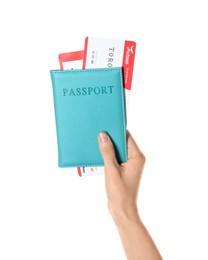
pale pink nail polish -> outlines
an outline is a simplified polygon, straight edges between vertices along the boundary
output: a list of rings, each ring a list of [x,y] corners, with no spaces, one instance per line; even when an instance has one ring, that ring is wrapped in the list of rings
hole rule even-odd
[[[98,135],[100,135],[100,140],[103,144],[103,142],[107,142],[108,140],[108,135],[104,132],[102,132]]]

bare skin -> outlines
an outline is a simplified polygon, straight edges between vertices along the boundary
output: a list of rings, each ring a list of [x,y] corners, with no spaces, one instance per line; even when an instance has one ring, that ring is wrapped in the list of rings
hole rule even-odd
[[[153,240],[141,220],[139,216],[137,205],[137,197],[145,161],[145,157],[128,131],[127,133],[128,161],[119,165],[116,158],[114,147],[109,136],[105,132],[99,133],[98,139],[100,150],[104,161],[105,173],[105,182],[108,201],[108,206],[109,210],[118,230],[126,256],[128,260],[161,260],[162,258]]]

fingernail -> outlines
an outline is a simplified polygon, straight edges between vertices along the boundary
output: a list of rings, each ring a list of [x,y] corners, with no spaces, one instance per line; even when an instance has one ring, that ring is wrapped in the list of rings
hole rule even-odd
[[[103,143],[108,141],[108,136],[105,132],[101,132],[99,133],[100,139],[100,141]]]

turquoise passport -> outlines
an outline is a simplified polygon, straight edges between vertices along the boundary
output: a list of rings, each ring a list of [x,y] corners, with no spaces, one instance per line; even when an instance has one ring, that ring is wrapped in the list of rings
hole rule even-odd
[[[127,161],[126,140],[126,125],[125,104],[123,82],[122,68],[104,68],[102,69],[68,70],[50,70],[51,75],[53,90],[56,126],[58,149],[59,167],[74,167],[99,166],[103,166],[103,160],[99,149],[97,137],[100,131],[107,132],[114,144],[117,158],[119,163]]]

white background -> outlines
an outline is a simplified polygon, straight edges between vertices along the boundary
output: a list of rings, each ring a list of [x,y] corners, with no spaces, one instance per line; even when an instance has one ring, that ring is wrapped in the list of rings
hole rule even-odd
[[[0,8],[0,159],[0,260],[28,259],[49,260],[67,259],[78,260],[124,260],[125,256],[115,227],[107,210],[103,176],[79,178],[75,169],[58,169],[57,164],[57,151],[52,89],[49,70],[58,68],[57,55],[61,52],[83,50],[84,38],[88,36],[133,40],[137,42],[137,49],[128,124],[128,128],[147,158],[138,201],[140,213],[143,220],[164,258],[168,260],[189,260],[208,259],[207,243],[208,225],[207,201],[208,195],[208,125],[207,121],[208,101],[208,32],[207,0],[178,0],[112,1],[81,1],[77,0],[38,1],[1,1]]]

